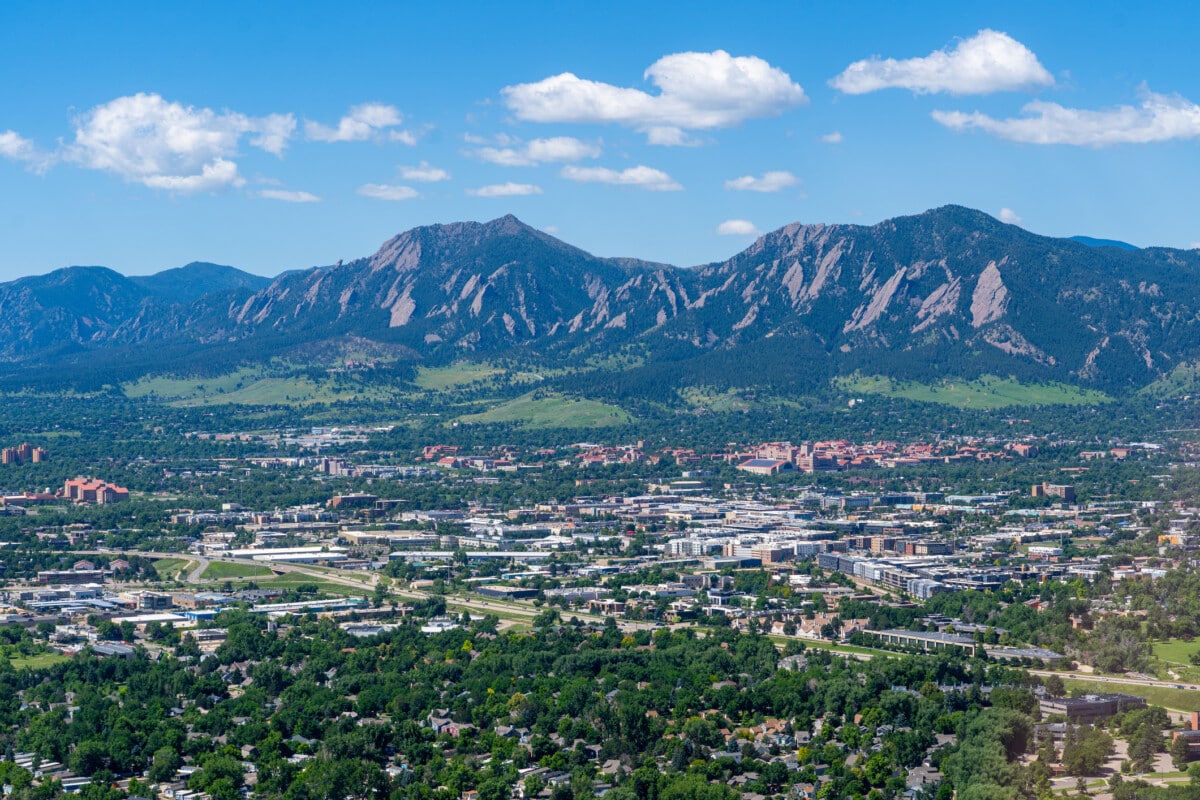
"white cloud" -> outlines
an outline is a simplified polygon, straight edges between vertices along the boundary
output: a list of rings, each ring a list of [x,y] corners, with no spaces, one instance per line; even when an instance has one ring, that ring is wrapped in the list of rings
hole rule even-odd
[[[369,183],[361,186],[356,190],[357,194],[376,199],[394,201],[402,201],[416,198],[420,194],[410,186]]]
[[[750,236],[759,234],[757,227],[750,221],[742,219],[730,219],[721,223],[716,230],[716,234],[723,235]]]
[[[245,181],[239,174],[236,163],[219,158],[202,166],[199,174],[187,175],[149,175],[142,178],[141,182],[148,187],[182,193],[191,193],[205,191],[217,191],[231,186],[238,187],[244,185]]]
[[[562,169],[561,176],[571,181],[633,186],[652,191],[675,191],[682,190],[682,186],[673,179],[666,172],[640,165],[620,171],[599,167],[589,167],[567,166]]]
[[[968,39],[961,40],[952,51],[938,50],[925,57],[898,60],[893,58],[882,59],[877,56],[852,63],[842,73],[831,80],[830,85],[846,94],[861,94],[888,88],[904,88],[920,94],[944,92],[957,95],[990,93],[1053,85],[1055,80],[1027,47],[1004,33],[985,29]]]
[[[295,118],[292,114],[272,114],[258,120],[255,135],[250,138],[250,144],[277,156],[281,155],[295,132],[297,125]]]
[[[822,136],[821,141],[832,144],[837,144],[844,141],[844,137],[842,133],[838,131],[833,131]]]
[[[341,118],[336,126],[328,126],[307,119],[305,123],[305,135],[308,140],[323,142],[355,142],[383,138],[411,145],[416,144],[416,137],[408,131],[389,130],[397,127],[403,123],[403,117],[396,107],[380,103],[367,103],[352,107],[347,114]]]
[[[724,186],[727,190],[742,191],[751,191],[765,193],[777,192],[794,185],[798,183],[798,179],[788,171],[768,171],[760,177],[748,175],[725,181]]]
[[[562,73],[534,83],[518,84],[501,89],[506,104],[518,119],[537,122],[572,123],[614,123],[646,132],[652,144],[685,144],[684,130],[699,130],[735,126],[748,119],[773,116],[807,101],[804,91],[784,71],[755,56],[734,57],[722,50],[710,53],[688,52],[664,56],[646,70],[643,77],[659,90],[657,94],[580,78],[571,73]]]
[[[1100,110],[1067,108],[1056,103],[1036,101],[1024,105],[1021,117],[997,119],[978,112],[934,111],[932,115],[936,121],[953,130],[978,129],[1003,139],[1030,144],[1061,144],[1100,147],[1117,144],[1141,144],[1200,137],[1200,106],[1178,95],[1170,96],[1153,93],[1142,87],[1142,103],[1136,107],[1126,105]]]
[[[450,175],[446,170],[433,167],[425,161],[421,161],[418,166],[399,166],[399,174],[403,179],[420,182],[437,182],[450,179]]]
[[[466,193],[472,196],[489,198],[500,197],[538,195],[542,194],[542,190],[538,185],[507,182],[508,183],[488,185],[473,189],[467,189]]]
[[[38,148],[33,141],[21,136],[13,130],[0,132],[0,157],[27,164],[29,169],[40,174],[50,168],[55,160],[55,155]]]
[[[646,130],[647,142],[653,145],[689,147],[699,146],[704,143],[702,139],[688,135],[685,131],[680,128],[671,126],[655,126]]]
[[[309,192],[303,191],[296,191],[276,189],[265,189],[258,192],[259,197],[293,203],[311,203],[320,201],[319,197]]]
[[[1011,209],[1006,207],[1000,209],[998,217],[1000,221],[1008,224],[1017,225],[1021,224],[1022,218]]]
[[[482,147],[476,151],[476,155],[485,161],[503,166],[532,166],[547,162],[569,162],[598,157],[603,152],[599,146],[587,143],[573,137],[564,136],[532,140],[519,147]]]
[[[63,158],[86,168],[108,171],[132,182],[179,192],[210,191],[244,183],[232,158],[236,156],[240,139],[249,134],[251,145],[280,156],[294,132],[295,120],[291,115],[274,114],[263,118],[253,118],[239,113],[221,112],[166,101],[159,94],[141,94],[121,97],[95,107],[76,119],[75,140],[62,148]]]

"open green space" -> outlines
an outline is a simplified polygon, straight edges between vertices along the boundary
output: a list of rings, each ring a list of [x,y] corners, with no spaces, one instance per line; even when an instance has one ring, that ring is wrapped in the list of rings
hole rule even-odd
[[[210,563],[201,575],[202,579],[217,579],[251,577],[268,576],[272,574],[270,568],[260,565],[215,561]]]
[[[547,374],[529,371],[513,371],[484,362],[457,362],[447,366],[419,368],[413,383],[420,389],[433,392],[453,390],[472,386],[478,387],[498,384],[503,382],[518,383],[537,383],[545,378]]]
[[[740,391],[732,389],[724,391],[719,391],[710,387],[693,386],[695,387],[684,387],[678,390],[679,396],[691,407],[695,409],[702,408],[712,412],[746,412],[755,406],[754,402],[746,399]]]
[[[16,669],[29,669],[34,670],[47,668],[71,659],[67,656],[53,652],[48,652],[32,655],[15,655],[9,657],[9,663]]]
[[[1200,640],[1174,639],[1152,643],[1152,652],[1154,656],[1166,662],[1182,665],[1190,665],[1190,657],[1200,651]]]
[[[512,423],[528,428],[596,428],[624,424],[630,421],[630,415],[621,408],[593,400],[568,398],[558,395],[531,392],[496,406],[484,412],[459,417],[458,422],[479,424],[498,423]]]
[[[325,595],[366,597],[370,594],[370,587],[359,588],[300,573],[287,573],[275,577],[263,579],[251,579],[258,588],[265,589],[277,588],[285,591],[294,589],[298,586],[315,586],[318,592]],[[246,580],[232,582],[235,588],[246,588],[251,581]]]
[[[1190,683],[1200,683],[1200,666],[1193,664],[1189,658],[1200,651],[1200,640],[1171,639],[1151,643],[1151,650],[1154,660],[1153,665],[1157,674],[1165,680],[1177,680]]]
[[[1093,405],[1111,401],[1110,397],[1099,391],[1082,389],[1058,383],[1026,384],[1011,378],[1002,378],[988,375],[974,380],[945,379],[935,384],[924,384],[893,379],[885,376],[866,376],[857,375],[835,379],[835,385],[844,392],[891,397],[958,407],[989,410],[1018,406],[1055,405]]]
[[[307,376],[282,374],[265,368],[244,368],[218,376],[181,378],[164,376],[147,377],[121,385],[126,397],[156,399],[180,407],[223,405],[303,405],[353,400],[375,400],[389,398],[393,393],[381,387],[363,385],[352,377],[316,381]]]
[[[188,559],[180,558],[162,558],[151,563],[159,576],[165,578],[174,577],[182,570],[190,570],[193,566],[194,562]]]
[[[1176,398],[1186,395],[1194,395],[1200,393],[1200,364],[1192,362],[1178,365],[1167,375],[1142,388],[1138,393],[1143,396],[1160,399]]]
[[[1086,693],[1096,693],[1100,694],[1118,692],[1143,697],[1151,704],[1179,711],[1200,711],[1200,690],[1180,689],[1119,683],[1113,683],[1063,677],[1064,683],[1068,691],[1079,690]]]
[[[503,373],[503,369],[484,363],[458,362],[447,366],[419,368],[417,376],[413,381],[419,388],[431,391],[442,391],[457,388],[492,378]]]

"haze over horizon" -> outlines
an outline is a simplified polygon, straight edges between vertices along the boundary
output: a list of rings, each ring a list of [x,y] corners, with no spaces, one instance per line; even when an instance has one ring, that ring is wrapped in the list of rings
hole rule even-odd
[[[728,258],[761,233],[795,221],[867,224],[948,204],[970,206],[1043,235],[1118,239],[1142,246],[1192,247],[1200,233],[1186,197],[1200,170],[1189,149],[1200,134],[1200,91],[1190,57],[1190,7],[1166,3],[1131,15],[1121,4],[970,6],[942,3],[911,10],[884,4],[826,8],[754,6],[720,14],[618,4],[499,9],[483,5],[412,9],[301,4],[167,6],[58,3],[0,8],[0,63],[7,73],[38,76],[0,86],[0,281],[74,264],[102,264],[134,276],[202,260],[267,274],[362,256],[399,231],[426,224],[514,215],[596,255],[634,257],[686,266]]]

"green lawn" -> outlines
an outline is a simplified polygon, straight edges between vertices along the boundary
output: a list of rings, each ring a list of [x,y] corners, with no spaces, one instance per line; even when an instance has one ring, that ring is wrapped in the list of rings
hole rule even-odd
[[[371,594],[372,589],[368,587],[358,588],[299,573],[285,573],[285,574],[265,579],[253,579],[254,584],[262,589],[278,588],[286,591],[294,588],[299,585],[315,585],[320,593],[327,595],[365,597]],[[244,588],[249,581],[234,581],[234,586],[238,588]]]
[[[1165,680],[1178,680],[1190,683],[1200,683],[1200,666],[1193,665],[1189,659],[1194,654],[1200,651],[1200,640],[1189,640],[1174,639],[1152,643],[1152,654],[1155,658],[1156,672]]]
[[[1024,384],[1010,378],[987,376],[972,380],[945,379],[935,384],[923,384],[897,380],[884,376],[855,376],[835,379],[835,385],[843,392],[893,397],[965,408],[991,410],[1014,406],[1043,405],[1093,405],[1111,401],[1103,392],[1082,389],[1058,383],[1038,384]]]
[[[1200,640],[1192,640],[1172,639],[1152,644],[1152,652],[1154,656],[1164,661],[1181,665],[1190,665],[1189,657],[1200,651]]]
[[[17,655],[9,658],[10,664],[16,669],[28,669],[35,670],[47,668],[66,661],[70,661],[69,657],[58,653],[50,652],[27,656]]]
[[[160,576],[164,578],[173,578],[178,575],[181,570],[189,571],[193,566],[194,562],[188,559],[180,558],[162,558],[151,563]]]
[[[1200,690],[1153,687],[1093,681],[1064,677],[1063,681],[1068,691],[1077,688],[1090,693],[1107,693],[1118,692],[1143,697],[1151,704],[1179,711],[1200,711]]]
[[[592,400],[571,399],[556,395],[545,395],[538,397],[533,393],[528,393],[483,412],[460,417],[457,421],[465,423],[514,423],[526,428],[597,428],[623,424],[630,421],[630,415],[621,408]]]
[[[267,576],[273,574],[267,566],[215,561],[210,563],[200,577],[206,579],[214,579],[237,578]]]

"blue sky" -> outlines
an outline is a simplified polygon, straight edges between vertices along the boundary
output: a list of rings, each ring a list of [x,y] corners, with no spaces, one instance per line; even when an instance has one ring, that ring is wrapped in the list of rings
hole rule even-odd
[[[1200,75],[1193,40],[1200,13],[1190,4],[1066,3],[439,3],[103,3],[7,2],[0,9],[0,281],[72,264],[105,264],[128,274],[144,274],[199,259],[265,274],[368,255],[386,238],[416,225],[513,214],[589,251],[690,265],[726,258],[751,243],[756,234],[795,221],[867,224],[949,203],[972,206],[1048,235],[1088,234],[1150,245],[1189,247],[1200,240],[1195,187],[1200,185]]]

